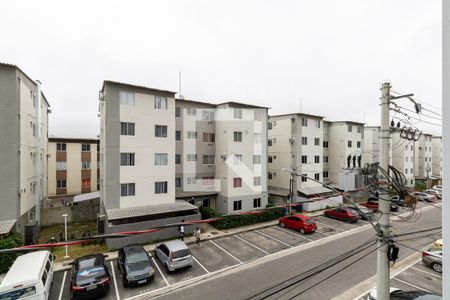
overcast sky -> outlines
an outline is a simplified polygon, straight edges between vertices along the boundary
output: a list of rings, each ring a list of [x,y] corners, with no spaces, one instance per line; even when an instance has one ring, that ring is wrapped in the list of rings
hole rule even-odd
[[[178,72],[182,71],[182,93],[185,98],[216,103],[231,100],[271,107],[270,114],[290,113],[300,111],[324,116],[329,120],[345,120],[364,121],[370,125],[379,124],[379,87],[382,80],[390,79],[394,90],[403,93],[414,93],[416,99],[432,105],[427,107],[438,112],[441,105],[442,69],[442,16],[441,1],[406,0],[302,1],[88,1],[1,1],[0,5],[0,61],[15,64],[33,78],[41,80],[43,89],[52,107],[49,134],[54,136],[81,137],[94,137],[99,133],[98,96],[102,81],[106,79],[178,91]],[[419,127],[432,134],[440,134],[441,127],[419,123]],[[411,109],[410,103],[403,101],[402,105]],[[422,119],[439,123],[439,119]]]

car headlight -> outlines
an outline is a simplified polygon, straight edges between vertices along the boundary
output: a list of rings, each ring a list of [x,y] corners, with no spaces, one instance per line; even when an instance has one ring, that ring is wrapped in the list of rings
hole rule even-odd
[[[134,276],[128,275],[126,276],[127,280],[134,280]]]
[[[155,269],[154,271],[153,269],[149,271],[149,276],[153,276],[155,273]]]

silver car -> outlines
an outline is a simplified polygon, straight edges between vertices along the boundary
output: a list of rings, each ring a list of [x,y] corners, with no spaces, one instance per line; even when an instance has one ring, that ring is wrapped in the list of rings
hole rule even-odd
[[[437,190],[429,189],[431,190],[424,190],[423,192],[427,194],[436,196],[438,200],[439,199],[442,199],[442,195],[441,192],[440,192]]]
[[[439,273],[442,273],[442,248],[431,248],[427,250],[429,251],[424,251],[422,254],[422,261],[427,265],[433,269],[435,271]]]
[[[174,240],[172,241],[164,242],[156,247],[155,252],[157,257],[161,262],[167,270],[169,272],[175,271],[175,270],[187,267],[192,267],[193,263],[193,259],[189,249],[185,243],[179,240]]]
[[[417,200],[421,201],[432,202],[436,202],[437,200],[436,196],[421,192],[414,192],[413,194],[417,199]]]

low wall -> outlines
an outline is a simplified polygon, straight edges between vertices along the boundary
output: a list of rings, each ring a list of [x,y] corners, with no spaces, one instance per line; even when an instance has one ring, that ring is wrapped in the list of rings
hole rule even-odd
[[[339,196],[330,197],[326,199],[323,200],[319,200],[311,202],[306,202],[302,203],[303,205],[303,211],[309,212],[319,210],[325,209],[331,207],[335,207],[341,205],[343,202],[343,197],[339,195]]]
[[[72,206],[68,206],[56,205],[51,206],[43,207],[41,211],[41,226],[48,226],[62,224],[64,223],[64,218],[61,216],[64,214],[68,214],[68,223],[75,222],[95,221],[97,217],[97,213],[99,212],[99,200],[89,200],[81,202],[76,205]]]

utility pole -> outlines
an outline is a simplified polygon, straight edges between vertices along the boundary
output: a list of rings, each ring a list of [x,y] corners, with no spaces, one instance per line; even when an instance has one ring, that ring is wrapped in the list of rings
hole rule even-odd
[[[390,300],[390,274],[388,256],[387,257],[388,246],[383,236],[389,236],[390,224],[390,201],[379,201],[379,211],[381,212],[381,216],[379,222],[380,229],[382,234],[379,238],[377,244],[378,249],[377,252],[377,300]],[[382,84],[381,92],[382,91],[380,108],[381,112],[380,151],[381,149],[380,166],[388,172],[389,168],[389,147],[390,133],[389,114],[390,110],[389,106],[390,96],[390,90],[391,86],[389,82],[386,82]]]

